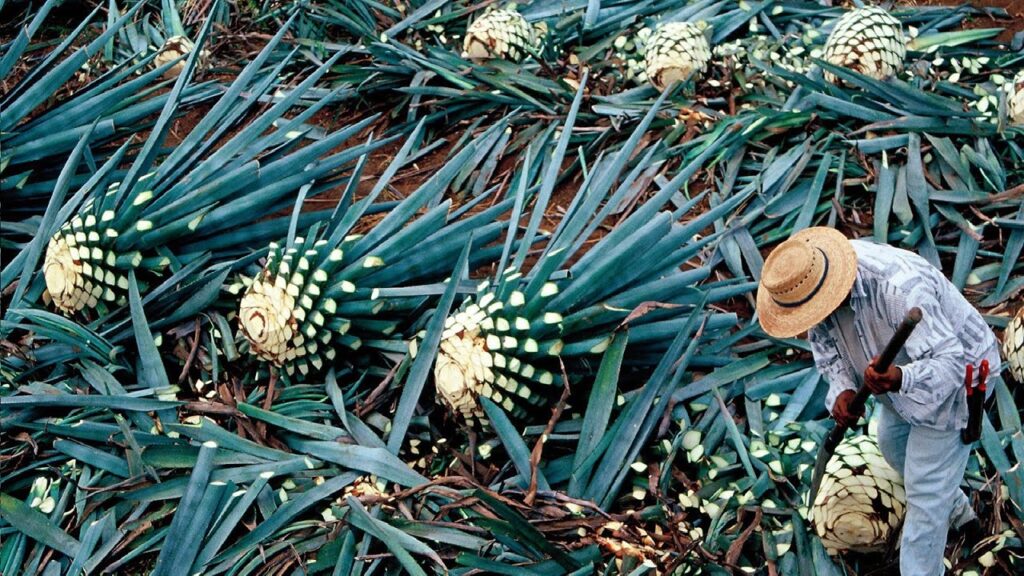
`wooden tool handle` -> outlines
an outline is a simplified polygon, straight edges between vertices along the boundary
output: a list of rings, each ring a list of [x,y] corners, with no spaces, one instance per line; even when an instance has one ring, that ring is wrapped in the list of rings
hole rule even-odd
[[[896,356],[903,347],[911,334],[923,316],[922,311],[917,307],[912,307],[878,358],[876,370],[881,372],[887,371]]]
[[[905,344],[911,334],[921,320],[923,315],[919,307],[914,307],[907,314],[879,356],[875,367],[877,371],[882,372],[888,370],[896,356]],[[856,414],[862,413],[870,393],[866,387],[862,385],[857,390],[849,408],[851,413]],[[825,441],[826,446],[831,454],[842,440],[847,428],[838,424],[831,431]]]
[[[922,311],[917,307],[912,307],[879,356],[875,368],[880,373],[888,370],[896,356],[903,347],[911,334],[923,317]],[[862,412],[870,393],[865,386],[861,386],[857,390],[855,395],[850,404],[850,412],[856,414]]]

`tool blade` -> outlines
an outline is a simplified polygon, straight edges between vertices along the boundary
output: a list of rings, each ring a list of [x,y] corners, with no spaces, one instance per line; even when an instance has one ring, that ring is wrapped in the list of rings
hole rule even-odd
[[[808,503],[809,507],[814,505],[818,492],[820,488],[826,467],[832,456],[833,452],[825,442],[819,447],[812,475],[812,483],[810,489]]]

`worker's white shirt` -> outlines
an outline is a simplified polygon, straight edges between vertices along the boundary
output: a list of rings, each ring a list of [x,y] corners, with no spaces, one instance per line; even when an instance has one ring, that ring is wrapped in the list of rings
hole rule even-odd
[[[902,369],[903,379],[900,391],[886,395],[888,402],[901,417],[911,424],[942,430],[959,430],[967,425],[967,413],[964,380],[967,363],[979,366],[983,359],[989,360],[991,375],[998,376],[1000,363],[997,339],[980,314],[940,272],[924,259],[911,252],[862,240],[853,240],[852,244],[857,254],[857,275],[851,293],[850,305],[853,309],[858,344],[866,358],[873,358],[880,353],[909,309],[915,306],[922,308],[923,319],[894,362]],[[809,331],[809,340],[818,370],[830,383],[826,404],[830,411],[839,392],[855,389],[862,379],[862,370],[858,370],[834,317],[830,317]]]

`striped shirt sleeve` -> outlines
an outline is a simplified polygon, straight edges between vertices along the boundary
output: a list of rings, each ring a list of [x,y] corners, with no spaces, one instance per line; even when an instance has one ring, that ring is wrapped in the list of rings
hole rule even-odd
[[[845,390],[855,390],[856,386],[853,374],[847,364],[843,361],[838,352],[838,344],[824,323],[816,326],[809,331],[808,339],[818,372],[828,381],[829,385],[825,400],[826,407],[831,412],[837,397]]]
[[[963,373],[966,354],[954,328],[935,295],[927,284],[920,283],[896,298],[885,299],[895,309],[889,310],[891,318],[903,318],[909,308],[916,306],[921,308],[924,315],[920,325],[914,330],[903,348],[910,361],[901,366],[902,380],[899,396],[918,405],[921,412],[937,408],[942,401],[950,396],[962,383],[957,376]]]

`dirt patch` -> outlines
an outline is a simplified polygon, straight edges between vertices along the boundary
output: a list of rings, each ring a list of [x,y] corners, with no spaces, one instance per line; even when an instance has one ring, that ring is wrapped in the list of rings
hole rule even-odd
[[[1001,42],[1009,42],[1015,33],[1024,31],[1024,0],[980,0],[968,3],[979,8],[1000,8],[1006,10],[1009,15],[1009,19],[983,16],[971,16],[963,24],[963,29],[971,29],[1000,27],[1005,29],[996,39]],[[953,0],[919,0],[912,2],[907,2],[908,5],[929,6],[959,6],[964,3]]]

